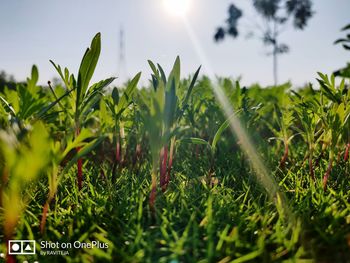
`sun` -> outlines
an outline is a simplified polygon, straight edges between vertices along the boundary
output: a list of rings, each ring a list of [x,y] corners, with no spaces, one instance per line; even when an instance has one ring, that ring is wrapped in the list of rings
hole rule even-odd
[[[171,14],[177,16],[185,16],[188,12],[190,8],[190,0],[163,0],[164,5],[167,11]]]

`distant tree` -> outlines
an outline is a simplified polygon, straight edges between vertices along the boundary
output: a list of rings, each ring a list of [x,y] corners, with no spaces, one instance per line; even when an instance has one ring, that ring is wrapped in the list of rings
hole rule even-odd
[[[334,44],[341,44],[345,50],[346,50],[350,51],[350,24],[347,25],[340,30],[344,31],[348,31],[347,35],[343,38],[341,38],[335,41]],[[350,63],[347,63],[347,66],[334,72],[334,75],[337,76],[343,77],[350,78]]]
[[[6,86],[11,89],[15,89],[16,83],[16,82],[13,76],[12,75],[8,75],[4,70],[0,71],[0,92],[2,92]]]
[[[273,70],[274,84],[277,85],[278,79],[278,66],[277,59],[279,55],[289,52],[289,48],[287,44],[283,43],[280,43],[279,38],[289,21],[291,20],[295,29],[303,30],[307,24],[308,20],[312,17],[313,13],[311,0],[251,0],[254,8],[263,21],[254,25],[259,33],[258,37],[262,39],[264,45],[271,48],[271,52],[267,55],[273,55]],[[235,4],[230,4],[228,11],[228,17],[224,26],[218,27],[214,36],[216,42],[222,41],[226,35],[236,38],[239,34],[238,27],[238,20],[242,17],[243,13]]]

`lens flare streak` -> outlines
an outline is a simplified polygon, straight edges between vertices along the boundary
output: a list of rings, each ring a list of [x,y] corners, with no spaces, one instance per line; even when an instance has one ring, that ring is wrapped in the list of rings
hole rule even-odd
[[[234,111],[222,89],[216,85],[212,85],[215,96],[220,103],[226,117],[230,119],[230,127],[232,131],[236,136],[240,144],[241,148],[247,156],[251,166],[254,171],[257,178],[261,185],[263,186],[271,200],[278,206],[282,206],[283,211],[290,221],[294,217],[287,204],[288,204],[287,200],[284,194],[280,192],[277,182],[272,177],[270,173],[263,163],[251,141],[241,124],[239,119],[234,115]],[[215,76],[213,69],[212,69],[203,49],[194,31],[186,17],[183,17],[183,21],[189,37],[202,64],[205,72],[211,77]]]

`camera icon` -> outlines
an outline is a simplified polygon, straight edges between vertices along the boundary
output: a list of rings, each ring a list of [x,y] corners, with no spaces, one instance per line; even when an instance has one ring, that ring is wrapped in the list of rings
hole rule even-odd
[[[31,255],[35,254],[35,244],[36,244],[35,240],[9,240],[8,243],[8,250],[10,255]]]

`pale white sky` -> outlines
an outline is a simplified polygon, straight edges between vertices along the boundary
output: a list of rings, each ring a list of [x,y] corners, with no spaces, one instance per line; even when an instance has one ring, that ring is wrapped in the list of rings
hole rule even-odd
[[[49,60],[51,59],[63,66],[67,66],[72,72],[77,73],[81,58],[95,33],[100,31],[102,35],[102,52],[94,79],[98,80],[112,76],[118,76],[119,31],[122,24],[125,31],[127,70],[129,77],[142,70],[144,83],[149,77],[148,59],[158,62],[169,70],[177,54],[181,56],[183,75],[191,73],[202,63],[180,19],[169,15],[165,10],[161,0],[62,0],[58,1],[36,0],[0,0],[0,68],[14,75],[17,80],[24,80],[29,74],[32,63],[39,67],[40,82],[44,83],[57,75]],[[246,39],[244,32],[256,19],[249,0],[192,0],[192,7],[188,15],[188,20],[202,48],[213,71],[220,76],[243,76],[243,86],[256,82],[266,85],[273,83],[272,72],[272,58],[264,55],[268,52],[258,39]],[[280,82],[291,80],[296,87],[314,79],[317,71],[328,73],[345,65],[350,57],[350,53],[332,44],[334,40],[344,35],[339,29],[350,22],[350,0],[314,0],[315,14],[305,31],[294,31],[291,26],[280,38],[290,46],[290,53],[281,57],[279,62],[280,70],[279,78]],[[228,5],[233,2],[244,10],[245,16],[241,24],[241,36],[235,40],[229,38],[218,44],[213,41],[213,35],[217,26],[222,25],[226,17]],[[209,72],[204,66],[203,73]]]

